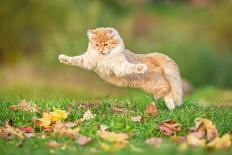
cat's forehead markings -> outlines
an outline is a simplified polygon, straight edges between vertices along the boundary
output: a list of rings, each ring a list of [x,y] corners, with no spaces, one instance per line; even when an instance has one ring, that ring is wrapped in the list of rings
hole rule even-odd
[[[93,41],[97,42],[98,41],[102,42],[107,41],[111,39],[112,38],[107,35],[107,30],[100,30],[96,29],[95,32],[96,30],[96,34],[97,35],[93,36],[92,40],[93,38]]]

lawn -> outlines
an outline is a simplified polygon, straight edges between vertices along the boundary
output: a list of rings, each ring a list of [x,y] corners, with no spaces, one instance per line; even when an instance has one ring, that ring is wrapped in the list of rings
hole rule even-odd
[[[93,140],[84,146],[79,146],[76,141],[67,137],[51,133],[46,136],[38,136],[24,139],[23,142],[18,138],[8,140],[4,139],[0,139],[0,154],[4,155],[29,154],[103,154],[113,153],[118,154],[172,154],[176,153],[181,154],[232,154],[232,148],[225,150],[207,150],[206,148],[196,147],[189,147],[186,149],[181,148],[180,145],[173,143],[168,136],[166,136],[156,129],[158,123],[164,120],[170,119],[175,120],[183,126],[184,130],[178,133],[178,135],[185,135],[190,127],[194,126],[194,119],[198,117],[202,117],[210,119],[215,123],[220,135],[232,131],[232,107],[230,106],[204,105],[198,104],[198,102],[190,98],[186,99],[183,105],[170,112],[165,106],[162,100],[156,101],[156,105],[159,111],[157,116],[153,117],[146,113],[146,109],[148,104],[153,101],[152,96],[136,90],[132,95],[128,95],[123,97],[117,96],[113,97],[105,96],[98,98],[94,98],[91,100],[81,99],[73,99],[65,96],[57,98],[49,99],[37,97],[25,99],[35,103],[43,109],[48,108],[51,112],[54,108],[66,110],[72,109],[65,121],[74,121],[82,117],[85,111],[89,109],[95,114],[94,118],[83,122],[78,126],[81,134],[91,137]],[[3,93],[1,93],[0,101],[1,109],[0,117],[2,126],[4,122],[10,119],[14,121],[14,126],[25,126],[30,125],[34,128],[31,120],[33,116],[41,117],[39,113],[31,112],[26,112],[19,110],[10,110],[8,106],[18,103],[23,97],[16,94],[11,94],[10,97],[3,96]],[[99,145],[104,141],[96,134],[101,124],[107,125],[110,131],[128,133],[129,137],[128,144],[122,149],[111,152],[106,151]],[[152,136],[164,138],[163,144],[159,145],[149,145],[145,144],[145,140]],[[66,145],[65,147],[51,148],[46,145],[46,142],[51,140],[55,140]],[[135,122],[131,121],[131,116],[138,116],[138,115],[143,117],[142,122]],[[125,109],[120,112],[112,110],[116,108]],[[36,132],[42,132],[37,127]]]

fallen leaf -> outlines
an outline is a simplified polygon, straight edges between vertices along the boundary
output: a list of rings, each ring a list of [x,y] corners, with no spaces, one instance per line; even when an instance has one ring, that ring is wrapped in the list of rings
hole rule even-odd
[[[9,139],[14,138],[15,136],[20,138],[23,139],[24,137],[24,135],[22,131],[12,126],[13,124],[12,120],[8,120],[10,121],[6,121],[6,123],[4,127],[0,128],[0,138]]]
[[[79,133],[80,129],[79,128],[75,128],[73,129],[69,128],[66,126],[64,125],[66,124],[61,121],[56,121],[52,128],[54,132],[59,133],[61,135],[67,136],[71,138],[75,138],[79,136],[80,135]]]
[[[221,137],[217,137],[212,141],[207,144],[207,148],[223,149],[226,149],[230,147],[231,145],[230,134],[226,133],[228,134],[225,134]]]
[[[107,131],[102,131],[98,132],[98,134],[101,138],[110,142],[118,142],[127,143],[128,135],[129,134],[123,133],[118,133]]]
[[[160,122],[157,127],[157,129],[163,133],[164,134],[168,136],[172,135],[174,132],[181,131],[182,129],[181,125],[175,121],[173,120],[167,120]]]
[[[114,107],[110,109],[114,112],[122,112],[126,111],[126,108]]]
[[[131,117],[131,121],[136,122],[141,122],[142,118],[142,116],[134,116],[136,117]]]
[[[40,127],[48,127],[51,123],[52,122],[51,117],[49,113],[44,112],[42,116],[43,117],[39,119],[33,118],[32,121],[35,125],[35,126]]]
[[[79,145],[85,145],[91,141],[92,139],[91,138],[86,136],[80,135],[79,137],[78,135],[77,142]]]
[[[18,126],[17,128],[22,131],[25,132],[29,133],[33,133],[34,131],[34,129],[30,126]]]
[[[13,105],[9,106],[9,109],[13,110],[17,110],[18,108],[18,106],[16,105]]]
[[[158,145],[163,143],[163,139],[159,137],[150,137],[152,138],[148,138],[145,142],[146,144],[151,145]]]
[[[206,142],[206,140],[204,139],[198,139],[200,138],[193,136],[195,135],[187,135],[187,142],[189,145],[196,146],[203,146],[201,147],[205,146]]]
[[[57,109],[56,109],[52,112],[50,112],[50,116],[52,121],[65,120],[67,118],[68,114],[68,113],[63,110]]]
[[[22,100],[18,103],[19,104],[9,106],[9,109],[14,110],[31,111],[34,112],[38,112],[39,111],[39,107],[35,104],[28,102],[24,99]]]
[[[191,128],[190,129],[189,134],[196,136],[194,137],[203,138],[205,136],[207,136],[207,140],[210,141],[211,141],[216,137],[218,136],[218,132],[216,127],[213,123],[213,122],[205,118],[196,118],[195,121],[195,126]]]
[[[158,113],[158,109],[156,107],[154,102],[151,102],[148,106],[146,111],[147,111],[148,114],[152,116],[156,116]]]
[[[94,116],[92,112],[88,109],[84,114],[82,118],[82,121],[88,120],[94,118]]]

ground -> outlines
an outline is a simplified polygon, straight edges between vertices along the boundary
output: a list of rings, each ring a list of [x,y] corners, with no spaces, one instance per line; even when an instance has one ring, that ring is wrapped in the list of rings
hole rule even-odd
[[[78,101],[76,102],[64,97],[50,101],[38,98],[35,98],[33,102],[44,108],[48,107],[50,109],[57,108],[66,110],[70,105],[73,107],[73,111],[69,115],[67,121],[73,121],[81,117],[86,110],[89,109],[96,115],[96,117],[83,123],[79,127],[82,134],[92,137],[93,141],[85,146],[78,146],[75,141],[70,140],[67,138],[51,134],[48,138],[32,138],[25,139],[24,143],[19,147],[16,146],[20,139],[6,140],[0,139],[0,154],[70,154],[88,154],[95,150],[97,150],[96,154],[108,154],[101,149],[100,148],[99,143],[102,141],[96,134],[99,125],[104,124],[108,125],[112,131],[130,133],[129,144],[124,149],[114,152],[116,154],[140,154],[144,152],[151,154],[153,153],[166,154],[173,154],[174,152],[180,154],[232,154],[232,149],[211,151],[200,148],[190,148],[186,150],[181,150],[178,145],[174,143],[166,136],[155,129],[158,123],[163,120],[169,119],[173,119],[182,124],[185,129],[191,128],[194,124],[194,119],[198,117],[205,117],[213,121],[216,125],[219,131],[220,135],[232,130],[232,107],[224,106],[204,106],[200,105],[195,101],[190,99],[186,99],[183,105],[177,108],[173,111],[169,111],[165,106],[162,100],[157,103],[156,104],[159,110],[159,114],[155,117],[152,117],[146,114],[146,108],[149,102],[153,100],[151,95],[140,93],[133,97],[105,97],[90,101]],[[13,99],[1,101],[1,114],[0,112],[1,123],[7,120],[12,119],[16,126],[19,125],[31,125],[31,118],[36,114],[32,112],[13,111],[9,109],[9,106],[20,101],[20,96]],[[145,145],[144,141],[151,136],[158,136],[165,139],[165,143],[157,147]],[[59,142],[68,142],[68,147],[64,149],[61,148],[51,149],[44,143],[50,140],[56,140]],[[130,119],[131,116],[136,116],[139,115],[143,116],[143,122],[132,122]],[[116,112],[111,110],[115,107],[125,108],[124,112]],[[188,130],[183,130],[180,134],[185,134]]]
[[[15,68],[3,68],[1,74],[0,82],[1,86],[0,93],[0,103],[1,107],[0,122],[2,127],[6,120],[12,119],[15,126],[22,126],[33,125],[30,119],[34,116],[41,117],[40,113],[30,112],[24,112],[20,110],[10,110],[9,106],[17,103],[23,99],[34,103],[45,109],[53,110],[55,108],[66,110],[71,107],[73,109],[65,121],[73,121],[81,118],[86,110],[89,109],[97,116],[92,119],[88,120],[79,125],[81,134],[91,137],[93,140],[85,146],[79,146],[75,140],[62,136],[51,134],[47,137],[42,137],[26,138],[21,145],[20,139],[14,139],[10,140],[0,139],[0,154],[14,155],[21,154],[88,154],[92,153],[97,154],[110,154],[102,149],[101,150],[100,144],[103,140],[96,134],[99,129],[99,125],[104,124],[108,126],[111,131],[118,132],[124,132],[129,134],[129,143],[122,149],[111,153],[120,154],[151,154],[155,153],[160,154],[171,154],[175,153],[182,154],[232,154],[232,148],[225,150],[208,150],[204,148],[196,147],[190,147],[184,150],[178,145],[171,141],[169,137],[164,135],[156,129],[158,122],[168,119],[172,119],[182,124],[184,130],[177,134],[181,135],[185,135],[190,127],[194,126],[194,119],[198,117],[204,117],[213,121],[218,129],[220,135],[232,131],[232,121],[231,91],[215,89],[211,87],[196,89],[193,95],[185,97],[183,105],[170,112],[162,100],[155,101],[159,112],[157,116],[153,117],[146,113],[146,109],[149,103],[153,100],[152,95],[146,93],[140,90],[134,89],[117,88],[107,84],[92,73],[86,72],[82,73],[78,70],[70,69],[60,70],[30,69],[16,66]],[[164,139],[164,144],[157,146],[150,146],[145,144],[145,140],[152,136],[157,136]],[[53,149],[47,146],[46,141],[55,140],[59,142],[68,144],[66,148],[59,148]],[[130,117],[139,115],[143,117],[141,122],[132,122]],[[125,109],[121,112],[117,112],[113,110],[115,107]],[[37,129],[38,133],[41,130]]]

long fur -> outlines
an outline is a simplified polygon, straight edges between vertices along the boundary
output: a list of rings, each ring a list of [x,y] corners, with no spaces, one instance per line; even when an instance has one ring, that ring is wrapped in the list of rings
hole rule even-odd
[[[101,78],[110,83],[117,86],[122,87],[132,87],[141,88],[157,97],[163,97],[167,106],[170,110],[175,108],[176,105],[180,105],[182,102],[182,90],[181,79],[179,69],[176,63],[172,59],[165,55],[160,53],[140,54],[136,54],[124,48],[124,43],[120,36],[116,30],[112,28],[98,28],[93,30],[89,30],[87,34],[89,38],[89,42],[87,50],[83,55],[73,57],[69,57],[65,55],[60,55],[59,58],[60,62],[63,63],[77,66],[86,69],[95,71]]]

